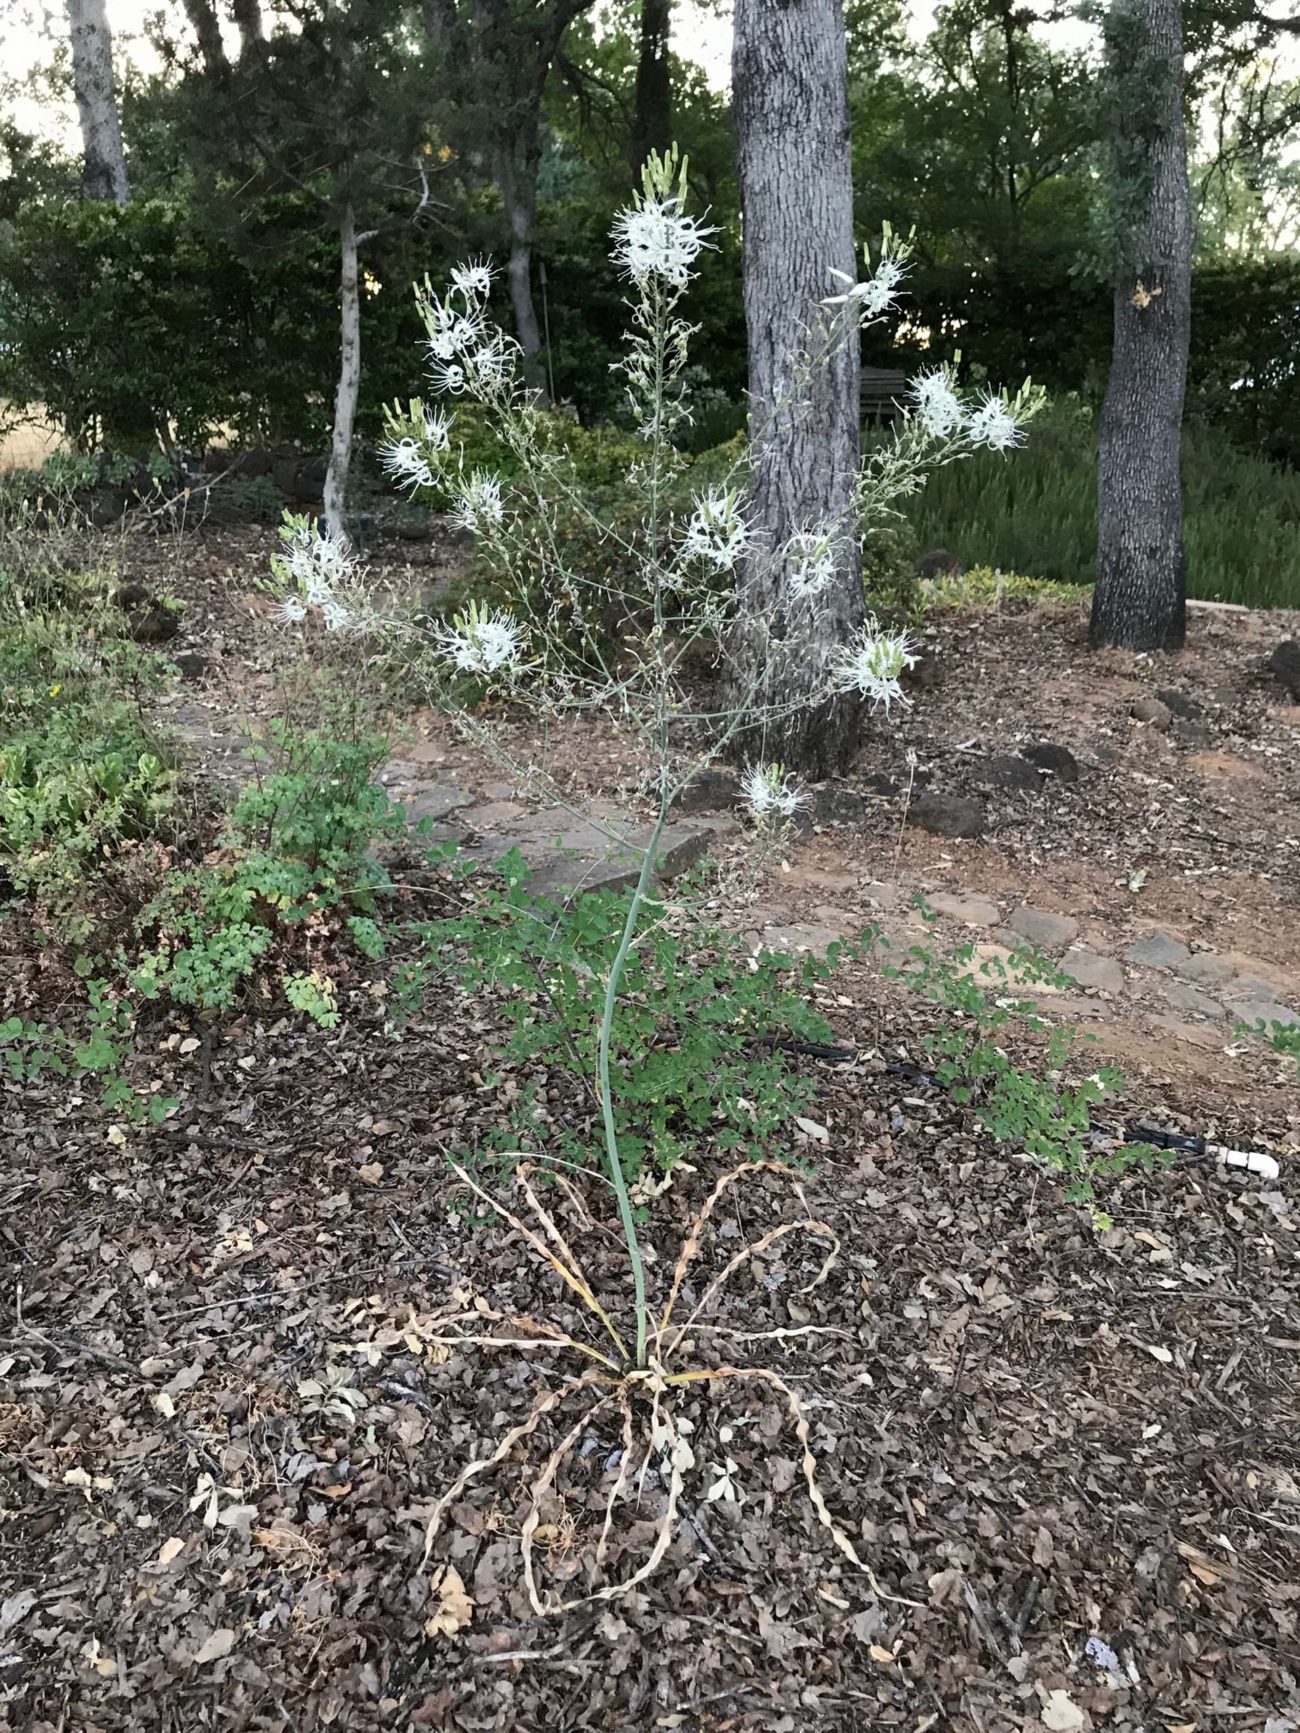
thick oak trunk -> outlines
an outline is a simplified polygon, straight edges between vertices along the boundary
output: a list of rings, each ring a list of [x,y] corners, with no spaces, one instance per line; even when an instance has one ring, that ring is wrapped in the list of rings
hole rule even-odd
[[[1114,297],[1114,342],[1111,369],[1099,427],[1099,522],[1098,565],[1089,641],[1146,651],[1178,649],[1184,641],[1186,596],[1180,464],[1181,431],[1190,330],[1190,288],[1193,229],[1187,164],[1181,0],[1114,0],[1106,22],[1107,53],[1116,100],[1114,171],[1119,230]]]
[[[75,97],[83,143],[83,191],[89,199],[125,205],[128,198],[128,183],[121,127],[114,92],[111,36],[106,15],[105,0],[67,0]]]
[[[830,659],[864,621],[859,534],[852,507],[859,457],[859,348],[856,325],[795,388],[799,355],[819,345],[824,323],[817,304],[840,288],[831,271],[854,274],[853,212],[844,20],[840,0],[736,0],[732,73],[743,225],[744,296],[748,338],[751,437],[754,465],[747,510],[759,537],[759,551],[741,571],[736,650],[743,677],[770,654],[766,699],[799,706],[790,716],[739,738],[739,752],[817,778],[846,770],[857,743],[861,702],[850,696],[812,707],[799,703],[819,685]],[[835,529],[837,558],[834,582],[813,604],[785,602],[787,568],[775,554],[795,532]],[[771,644],[755,621],[769,621]]]
[[[346,496],[361,371],[361,348],[358,255],[355,215],[351,205],[346,205],[340,219],[340,320],[341,338],[340,363],[330,457],[324,488],[324,512],[329,533],[346,541],[345,518]]]
[[[542,361],[543,340],[532,289],[532,239],[535,219],[537,178],[540,160],[540,143],[535,126],[500,150],[496,174],[511,237],[506,272],[516,334],[522,353],[522,369],[525,382],[538,394],[540,401],[547,402]]]
[[[638,171],[651,151],[665,154],[671,142],[671,89],[669,47],[671,0],[641,0],[638,61],[635,84],[633,129],[631,153],[633,170]]]

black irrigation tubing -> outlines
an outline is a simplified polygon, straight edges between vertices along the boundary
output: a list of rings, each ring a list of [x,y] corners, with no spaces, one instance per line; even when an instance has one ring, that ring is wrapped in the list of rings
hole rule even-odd
[[[1205,1136],[1183,1133],[1138,1122],[1115,1126],[1091,1122],[1093,1133],[1110,1138],[1121,1148],[1142,1146],[1169,1151],[1185,1157],[1188,1165],[1212,1160],[1224,1168],[1236,1167],[1267,1180],[1278,1180],[1280,1169],[1275,1157],[1264,1151],[1235,1148],[1217,1143]],[[788,1039],[770,1043],[784,1050],[815,1058],[831,1064],[849,1064],[860,1057],[858,1049],[808,1041]],[[885,1073],[948,1094],[949,1088],[937,1076],[909,1063],[899,1061],[885,1063]]]

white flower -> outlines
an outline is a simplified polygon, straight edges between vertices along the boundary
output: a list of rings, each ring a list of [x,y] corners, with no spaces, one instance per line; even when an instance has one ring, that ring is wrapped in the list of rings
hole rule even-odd
[[[826,532],[800,531],[791,537],[785,548],[785,558],[788,563],[787,589],[794,600],[810,600],[821,594],[834,578],[835,560],[830,534]]]
[[[452,418],[442,410],[436,409],[424,414],[419,426],[419,437],[409,435],[385,442],[378,448],[381,465],[391,474],[399,485],[415,489],[432,486],[435,481],[435,473],[428,454],[439,455],[449,450]]]
[[[468,299],[480,299],[487,296],[490,291],[493,274],[490,264],[484,260],[471,260],[452,268],[451,280],[454,287]]]
[[[731,571],[750,545],[750,529],[740,512],[735,494],[720,488],[713,488],[704,497],[696,496],[695,509],[684,536],[683,553],[687,560],[701,559],[719,572]]]
[[[793,786],[782,765],[774,763],[766,765],[753,765],[746,768],[740,779],[742,791],[754,816],[761,821],[777,816],[784,818],[792,817],[800,808],[808,804],[808,795]]]
[[[497,331],[492,337],[483,341],[479,347],[465,354],[463,362],[467,380],[480,394],[489,394],[506,381],[511,372],[516,345]]]
[[[441,302],[432,299],[425,306],[425,319],[430,352],[435,361],[446,362],[472,351],[483,342],[485,335],[484,325],[477,313],[467,315]]]
[[[325,626],[330,632],[344,632],[359,627],[359,619],[348,605],[335,598],[329,598],[321,603],[321,611]]]
[[[458,671],[468,673],[493,674],[504,668],[515,668],[520,662],[524,638],[523,628],[504,609],[491,612],[472,602],[466,613],[455,618],[451,626],[440,628],[434,636],[441,653],[451,661]]]
[[[287,549],[284,568],[287,575],[298,587],[307,606],[321,606],[332,597],[337,586],[353,574],[356,562],[345,544],[331,535],[322,534],[316,523],[303,519],[294,521],[291,532],[283,536]]]
[[[893,305],[900,284],[905,274],[904,266],[893,257],[883,257],[870,277],[858,282],[844,272],[832,268],[830,274],[848,286],[843,293],[826,298],[821,305],[828,306],[846,305],[855,308],[863,321],[879,317]]]
[[[436,390],[458,395],[465,390],[467,384],[466,369],[458,362],[436,360],[430,370],[430,378]]]
[[[1023,443],[1024,435],[1015,418],[999,394],[988,392],[978,407],[967,419],[967,432],[973,444],[998,451],[1007,451]]]
[[[965,418],[964,410],[945,368],[936,368],[919,375],[911,382],[910,392],[917,415],[926,431],[936,438],[943,439],[952,437],[961,427]]]
[[[674,286],[681,287],[688,281],[691,267],[715,230],[684,214],[678,197],[645,198],[640,204],[623,210],[616,217],[612,232],[615,243],[613,257],[626,276],[637,281],[653,276],[661,277]]]
[[[410,436],[398,440],[387,442],[378,449],[381,463],[400,486],[408,486],[413,490],[434,485],[434,473],[418,442]]]
[[[500,524],[504,516],[504,510],[500,480],[484,471],[476,471],[467,481],[463,490],[457,498],[451,515],[454,522],[473,533],[479,533],[483,527]]]
[[[870,699],[873,705],[883,705],[887,712],[894,701],[907,703],[900,684],[903,673],[917,662],[913,643],[905,631],[893,632],[881,630],[874,620],[869,620],[854,641],[839,652],[834,662],[837,690],[855,691]]]
[[[286,625],[294,625],[302,622],[306,617],[308,610],[306,604],[300,596],[292,595],[286,597],[278,603],[273,611],[273,616],[278,623]]]

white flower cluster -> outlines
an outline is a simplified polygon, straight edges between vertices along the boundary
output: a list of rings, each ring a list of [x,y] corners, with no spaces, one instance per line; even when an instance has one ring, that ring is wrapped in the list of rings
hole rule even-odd
[[[753,815],[761,822],[770,821],[775,818],[791,818],[801,808],[808,804],[808,795],[794,785],[781,763],[749,765],[740,777],[741,789]]]
[[[715,487],[706,494],[695,498],[695,509],[684,534],[682,545],[683,558],[688,562],[700,561],[721,573],[732,571],[752,543],[750,528],[740,509],[736,491]]]
[[[883,706],[887,713],[894,702],[907,703],[900,684],[903,674],[916,663],[915,645],[905,631],[886,631],[872,618],[862,627],[854,640],[839,651],[833,666],[835,685],[839,691],[855,691],[870,700],[873,707]]]
[[[811,600],[822,594],[833,580],[835,569],[835,558],[832,534],[826,530],[796,532],[785,545],[784,556],[788,567],[786,581],[790,596],[796,601]]]
[[[613,225],[614,260],[627,277],[637,283],[657,276],[676,288],[685,287],[698,254],[710,244],[707,237],[717,231],[683,212],[681,198],[673,193],[656,197],[644,197],[638,204],[620,212]]]
[[[275,606],[275,617],[281,624],[297,624],[305,620],[312,609],[318,610],[329,631],[366,630],[371,620],[366,611],[346,599],[346,591],[357,583],[358,562],[345,543],[326,532],[322,524],[305,516],[287,517],[280,531],[284,552],[272,565],[281,582],[293,589]]]
[[[412,491],[433,486],[436,479],[433,460],[449,450],[453,419],[442,410],[419,411],[419,434],[410,433],[381,444],[378,453],[382,465],[400,487],[409,487]]]
[[[899,288],[906,273],[904,263],[895,256],[884,254],[868,277],[856,282],[846,273],[832,268],[830,274],[848,286],[844,292],[826,298],[821,304],[828,307],[841,306],[852,309],[862,324],[879,318],[895,304]]]
[[[524,630],[506,610],[492,610],[472,601],[465,613],[455,617],[450,625],[439,628],[433,635],[440,652],[459,672],[492,676],[505,671],[514,673],[521,665],[524,646]]]
[[[443,296],[436,295],[428,278],[417,294],[417,304],[426,329],[431,381],[437,390],[455,396],[467,393],[483,397],[495,395],[512,382],[519,346],[486,318],[486,301],[491,289],[493,272],[485,261],[470,261],[452,268],[450,292]]]
[[[454,504],[452,519],[457,525],[473,533],[481,533],[500,524],[504,517],[501,480],[485,471],[477,470],[469,477]]]
[[[1024,442],[1024,434],[1011,409],[1000,394],[988,390],[973,408],[962,401],[946,368],[939,367],[919,374],[912,382],[910,388],[914,414],[927,433],[939,440],[949,440],[962,433],[972,447],[1006,451]]]

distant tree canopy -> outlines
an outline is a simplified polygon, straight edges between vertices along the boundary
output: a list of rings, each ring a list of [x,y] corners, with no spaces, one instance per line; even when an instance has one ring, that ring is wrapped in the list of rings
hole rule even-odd
[[[519,211],[509,210],[498,117],[480,79],[441,75],[435,12],[467,31],[541,29],[541,13],[497,0],[386,6],[353,0],[343,9],[374,36],[373,50],[335,68],[321,0],[235,7],[226,0],[171,0],[161,26],[168,71],[150,81],[117,67],[132,202],[87,209],[79,163],[62,163],[0,115],[0,398],[44,405],[81,441],[156,442],[163,428],[188,445],[227,425],[251,440],[291,439],[322,448],[332,423],[339,345],[338,238],[329,217],[347,186],[357,194],[362,290],[359,434],[377,433],[382,403],[410,390],[419,365],[411,283],[467,254],[517,255],[515,296],[502,284],[497,315],[509,325],[519,309]],[[943,357],[1099,401],[1111,344],[1104,104],[1096,55],[1051,46],[1028,9],[1003,0],[951,0],[922,41],[911,37],[900,0],[849,0],[847,19],[857,234],[867,240],[886,222],[916,235],[908,314],[895,344],[873,334],[866,361],[895,366]],[[1188,14],[1190,100],[1207,119],[1192,177],[1198,233],[1188,401],[1270,455],[1300,463],[1300,408],[1291,382],[1300,306],[1300,174],[1285,148],[1300,107],[1243,0],[1201,0]],[[606,259],[610,218],[627,196],[646,130],[662,126],[662,5],[643,21],[639,0],[621,0],[607,16],[572,3],[553,14],[537,136],[535,207],[528,220],[526,272],[540,339],[537,376],[586,421],[618,418],[620,390],[609,368],[623,297]],[[718,233],[687,311],[697,323],[697,443],[718,443],[741,425],[746,374],[734,138],[728,103],[683,56],[677,18],[667,10],[671,128]]]

